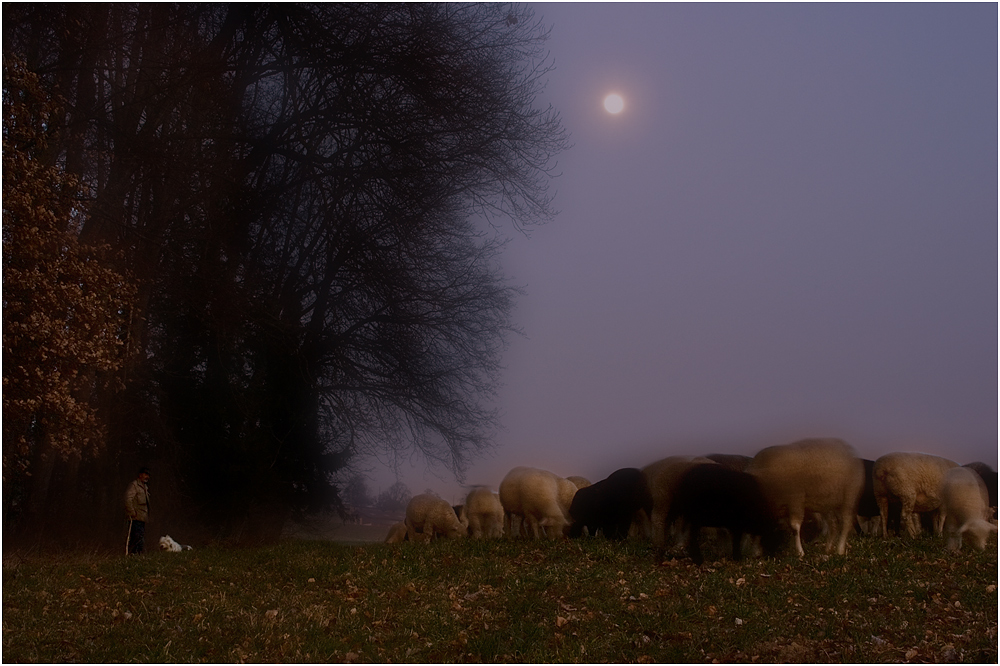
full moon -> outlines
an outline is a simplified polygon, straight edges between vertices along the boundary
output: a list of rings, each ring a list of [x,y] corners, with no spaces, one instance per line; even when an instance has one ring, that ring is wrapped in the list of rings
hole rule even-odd
[[[624,100],[619,94],[610,94],[604,98],[604,107],[606,111],[612,114],[619,114],[624,108]]]

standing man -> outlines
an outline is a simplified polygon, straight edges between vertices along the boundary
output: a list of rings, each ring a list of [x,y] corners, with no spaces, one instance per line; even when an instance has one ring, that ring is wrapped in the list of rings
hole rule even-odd
[[[144,540],[145,524],[148,520],[149,512],[149,493],[148,482],[151,474],[147,467],[141,467],[135,480],[130,483],[125,494],[125,502],[126,510],[129,520],[129,532],[127,542],[127,554],[142,554],[144,550]]]

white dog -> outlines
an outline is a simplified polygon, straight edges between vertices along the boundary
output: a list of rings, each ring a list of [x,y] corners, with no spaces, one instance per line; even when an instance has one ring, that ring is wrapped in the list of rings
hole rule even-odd
[[[180,552],[183,550],[192,550],[192,547],[188,545],[181,545],[168,535],[160,538],[159,541],[159,549],[171,552]]]

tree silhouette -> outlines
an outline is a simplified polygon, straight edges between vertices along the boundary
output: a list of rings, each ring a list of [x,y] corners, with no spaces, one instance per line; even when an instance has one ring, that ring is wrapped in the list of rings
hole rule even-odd
[[[28,498],[27,471],[32,470],[41,477],[61,459],[73,469],[83,456],[99,451],[107,438],[103,423],[97,418],[93,395],[115,380],[115,371],[122,366],[126,350],[121,340],[131,303],[132,287],[125,277],[106,265],[107,249],[82,246],[77,239],[77,223],[86,213],[79,200],[79,181],[55,166],[47,166],[42,158],[49,145],[50,118],[59,111],[57,102],[44,92],[38,80],[19,60],[5,55],[3,103],[3,439],[4,517],[15,518],[27,510],[44,511],[48,498],[44,488]]]
[[[134,353],[118,375],[124,390],[106,389],[102,418],[108,425],[107,455],[89,469],[97,487],[123,483],[135,463],[155,459],[170,507],[183,504],[217,535],[243,534],[278,522],[259,520],[263,508],[308,510],[341,503],[331,475],[360,452],[416,451],[460,475],[470,457],[488,446],[496,417],[491,407],[515,294],[496,266],[503,238],[477,230],[474,219],[510,220],[519,228],[551,217],[547,175],[566,139],[555,111],[534,106],[549,68],[542,46],[547,33],[527,8],[489,5],[294,5],[115,5],[5,6],[5,46],[20,52],[47,85],[67,99],[64,140],[46,157],[77,172],[94,193],[79,232],[82,242],[113,244],[138,290],[126,339]]]
[[[344,486],[343,495],[345,502],[352,507],[356,508],[373,506],[375,499],[371,494],[367,480],[362,474],[353,474]]]
[[[380,493],[376,503],[376,508],[387,513],[399,513],[404,512],[412,496],[410,489],[402,482],[397,481],[386,490]]]

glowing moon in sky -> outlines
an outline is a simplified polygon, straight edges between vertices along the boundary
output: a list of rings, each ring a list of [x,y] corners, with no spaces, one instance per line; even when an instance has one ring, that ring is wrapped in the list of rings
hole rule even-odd
[[[618,114],[624,109],[624,100],[619,94],[610,94],[604,98],[604,107],[606,111],[612,114]]]

